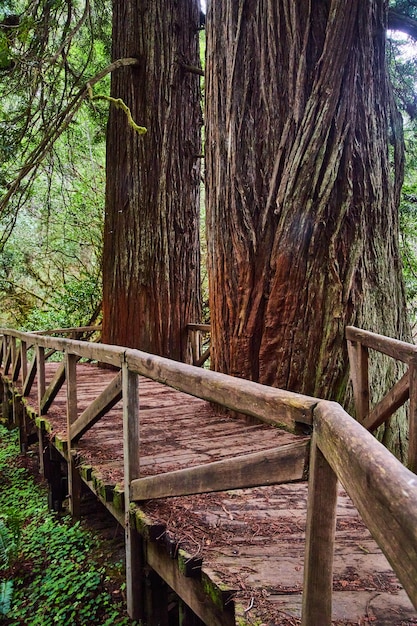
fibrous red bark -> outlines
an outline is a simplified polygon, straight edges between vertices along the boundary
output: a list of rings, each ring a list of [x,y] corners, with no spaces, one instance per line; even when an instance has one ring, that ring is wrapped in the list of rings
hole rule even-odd
[[[125,113],[111,108],[108,126],[106,207],[103,262],[103,341],[133,347],[181,360],[189,359],[186,323],[200,321],[199,199],[201,143],[201,118],[199,76],[184,69],[183,65],[199,66],[199,45],[198,40],[199,0],[184,0],[179,3],[174,0],[113,0],[113,58],[138,57],[139,66],[117,70],[112,77],[111,96],[122,99],[130,107],[135,123],[148,127],[147,135],[140,136],[128,125]]]
[[[381,0],[320,0],[301,2],[290,0],[261,0],[257,2],[227,0],[210,2],[207,19],[207,93],[206,118],[207,207],[210,301],[212,321],[212,366],[217,370],[315,396],[343,400],[348,372],[344,330],[348,323],[402,339],[409,337],[398,248],[397,205],[402,176],[401,127],[391,96],[385,62],[386,3]],[[396,431],[393,447],[399,449],[404,443]]]

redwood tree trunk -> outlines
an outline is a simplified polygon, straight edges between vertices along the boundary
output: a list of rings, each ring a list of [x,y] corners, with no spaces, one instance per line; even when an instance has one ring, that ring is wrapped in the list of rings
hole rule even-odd
[[[401,124],[391,98],[385,63],[385,24],[387,3],[382,0],[315,0],[299,2],[292,0],[211,0],[207,18],[207,200],[210,303],[212,320],[212,366],[217,370],[283,388],[340,401],[344,398],[348,372],[344,330],[348,323],[402,339],[409,338],[398,248],[397,204],[402,177]],[[400,455],[404,437],[393,425],[390,446]]]
[[[199,24],[199,0],[152,0],[113,0],[113,58],[137,57],[140,65],[117,70],[112,77],[111,96],[122,99],[130,107],[135,123],[147,127],[147,134],[139,137],[129,125],[124,111],[111,108],[108,126],[106,207],[103,262],[103,341],[136,348],[185,361],[190,357],[185,324],[200,320],[199,223],[199,188],[200,184],[201,120],[199,76],[184,69],[183,65],[199,66],[198,28]]]

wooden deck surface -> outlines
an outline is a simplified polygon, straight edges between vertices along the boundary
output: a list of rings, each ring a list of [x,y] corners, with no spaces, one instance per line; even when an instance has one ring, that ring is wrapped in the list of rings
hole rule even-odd
[[[297,483],[145,502],[141,507],[151,525],[166,530],[167,545],[181,547],[196,561],[202,558],[202,572],[210,579],[233,590],[236,609],[235,623],[262,624],[298,624],[301,611],[301,600],[307,491],[307,483]],[[142,377],[139,384],[140,410],[140,453],[141,475],[150,475],[276,447],[302,438],[270,426],[219,411],[208,403]],[[417,625],[417,615],[386,560],[364,526],[342,487],[339,494],[334,580],[334,624]],[[116,492],[120,495],[123,482],[122,408],[120,402],[84,435],[77,445],[77,462],[86,481],[116,509]],[[77,386],[79,415],[116,375],[114,371],[89,364],[77,364]],[[46,426],[55,445],[62,450],[66,438],[65,385],[45,417]],[[26,403],[36,411],[36,383]],[[47,384],[58,365],[47,362]],[[159,553],[151,549],[149,554],[157,569]]]

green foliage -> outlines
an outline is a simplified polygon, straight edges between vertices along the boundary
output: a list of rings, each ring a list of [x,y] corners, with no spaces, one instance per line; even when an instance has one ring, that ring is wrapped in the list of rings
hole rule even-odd
[[[110,580],[110,569],[94,558],[95,553],[103,561],[103,549],[94,536],[85,530],[79,522],[73,524],[70,518],[59,518],[47,510],[47,497],[43,488],[36,485],[28,472],[17,465],[15,460],[19,452],[16,432],[10,432],[0,424],[0,510],[5,511],[0,520],[0,551],[2,579],[0,583],[0,615],[7,616],[1,621],[14,626],[27,624],[43,626],[92,625],[109,626],[114,625],[135,626],[124,613],[124,608],[119,601],[115,603],[107,587]],[[122,563],[112,565],[112,575],[120,581],[122,574]]]
[[[107,103],[87,103],[63,124],[60,115],[74,100],[84,82],[108,65],[110,57],[111,35],[111,0],[36,0],[12,0],[0,4],[0,302],[0,325],[31,329],[59,326],[87,325],[101,303],[101,258],[105,176],[105,128],[107,117]],[[34,166],[14,188],[14,183],[29,162]],[[106,76],[100,83],[100,91],[109,93],[110,77]],[[58,127],[61,134],[55,137]]]
[[[402,197],[400,207],[400,247],[403,264],[403,272],[406,290],[407,301],[410,313],[411,322],[413,327],[417,324],[417,181],[413,184],[404,184],[402,192]]]

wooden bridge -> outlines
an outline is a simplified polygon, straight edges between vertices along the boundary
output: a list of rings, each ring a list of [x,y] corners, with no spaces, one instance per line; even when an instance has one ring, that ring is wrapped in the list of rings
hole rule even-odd
[[[125,528],[127,595],[129,614],[149,624],[213,625],[270,624],[325,626],[332,624],[417,624],[417,407],[417,347],[349,327],[347,333],[358,423],[337,404],[272,388],[122,347],[63,337],[95,332],[87,328],[41,334],[2,329],[0,355],[3,417],[19,426],[22,451],[38,440],[42,470],[50,485],[51,506],[57,507],[68,492],[71,514],[79,516],[83,490],[87,485]],[[369,433],[410,397],[409,468],[405,468]],[[369,349],[376,349],[407,364],[407,373],[376,407],[370,408],[367,357]],[[68,486],[62,492],[62,474],[68,476]],[[194,334],[205,328],[189,326]],[[196,362],[205,359],[194,351]],[[171,602],[174,591],[179,601]]]

